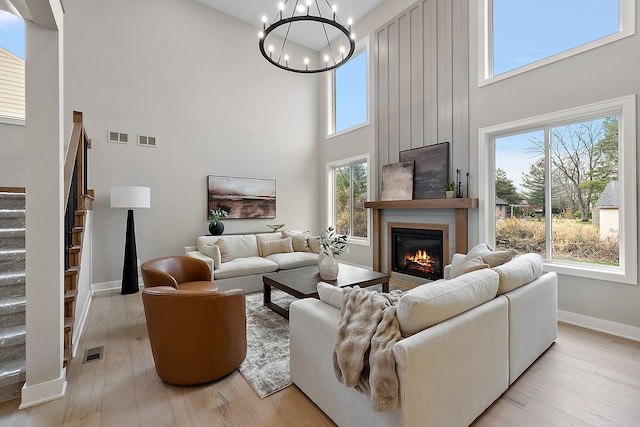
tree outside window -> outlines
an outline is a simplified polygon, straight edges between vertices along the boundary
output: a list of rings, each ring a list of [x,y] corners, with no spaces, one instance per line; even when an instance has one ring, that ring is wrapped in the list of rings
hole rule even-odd
[[[352,237],[361,238],[368,238],[368,212],[364,205],[368,197],[368,169],[366,160],[361,160],[344,165],[338,166],[334,168],[335,202],[335,225],[337,233],[342,234],[349,232]]]

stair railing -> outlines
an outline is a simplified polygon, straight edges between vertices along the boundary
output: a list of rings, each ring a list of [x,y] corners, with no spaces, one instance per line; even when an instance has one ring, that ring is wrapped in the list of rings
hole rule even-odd
[[[64,249],[66,270],[70,269],[70,249],[74,246],[73,237],[74,229],[76,225],[76,211],[85,208],[84,199],[88,194],[87,183],[87,151],[90,146],[90,141],[87,135],[82,122],[82,112],[73,111],[73,127],[69,143],[67,149],[64,168],[64,183],[65,205],[66,207],[64,225],[65,229]]]

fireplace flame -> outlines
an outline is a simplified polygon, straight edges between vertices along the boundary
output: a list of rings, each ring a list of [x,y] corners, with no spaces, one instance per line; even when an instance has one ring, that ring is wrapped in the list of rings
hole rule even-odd
[[[403,263],[405,267],[410,270],[415,270],[422,271],[426,273],[433,273],[435,269],[434,268],[435,259],[426,252],[428,251],[421,250],[417,250],[415,254],[405,254]]]

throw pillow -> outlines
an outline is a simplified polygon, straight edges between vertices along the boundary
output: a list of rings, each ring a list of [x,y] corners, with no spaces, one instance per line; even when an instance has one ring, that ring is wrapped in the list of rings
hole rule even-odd
[[[452,272],[450,277],[451,279],[470,272],[486,268],[490,268],[488,264],[484,262],[483,258],[480,255],[465,261],[456,270]]]
[[[227,243],[227,241],[221,238],[216,241],[214,245],[218,247],[221,258],[220,259],[221,263],[228,262],[236,258],[231,247]]]
[[[275,240],[280,240],[284,238],[282,232],[274,232],[270,233],[261,233],[256,235],[256,238],[258,250],[258,255],[263,257],[267,255],[262,253],[262,242],[270,241]]]
[[[219,246],[215,244],[205,244],[200,250],[203,254],[213,259],[214,269],[220,268],[221,260],[221,254]]]
[[[292,244],[292,237],[287,237],[289,238],[261,242],[261,248],[262,256],[265,257],[273,254],[282,253],[289,253],[294,252]]]
[[[318,239],[320,237],[318,236],[310,236],[308,240],[307,241],[310,251],[318,254],[320,253],[322,249]]]
[[[504,251],[495,251],[481,257],[491,268],[499,266],[511,260],[517,253],[517,251],[513,249],[511,249]]]
[[[517,253],[513,248],[505,251],[494,251],[484,243],[481,243],[471,249],[465,257],[464,263],[478,256],[481,256],[484,262],[492,268],[500,265],[512,259]]]
[[[283,231],[284,238],[291,237],[292,241],[292,245],[295,252],[310,252],[308,242],[310,235],[310,231],[301,232]]]

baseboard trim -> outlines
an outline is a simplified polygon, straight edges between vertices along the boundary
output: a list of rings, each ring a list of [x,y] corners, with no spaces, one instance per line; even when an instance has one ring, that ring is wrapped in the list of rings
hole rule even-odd
[[[66,368],[63,368],[59,378],[30,386],[25,383],[22,389],[21,396],[21,403],[18,409],[24,409],[63,397],[65,393],[67,384],[66,379]]]
[[[84,309],[80,315],[74,328],[72,352],[72,357],[75,358],[77,353],[77,349],[79,345],[82,334],[88,315],[92,302],[93,295],[94,291],[89,289],[89,294]]]
[[[122,286],[121,281],[112,281],[108,282],[95,283],[91,285],[91,290],[93,293],[100,292],[116,290],[120,290]],[[141,279],[139,279],[139,288],[143,288],[143,284]]]
[[[558,310],[558,320],[565,323],[586,328],[592,330],[631,340],[640,342],[640,328],[597,318],[566,311]]]

